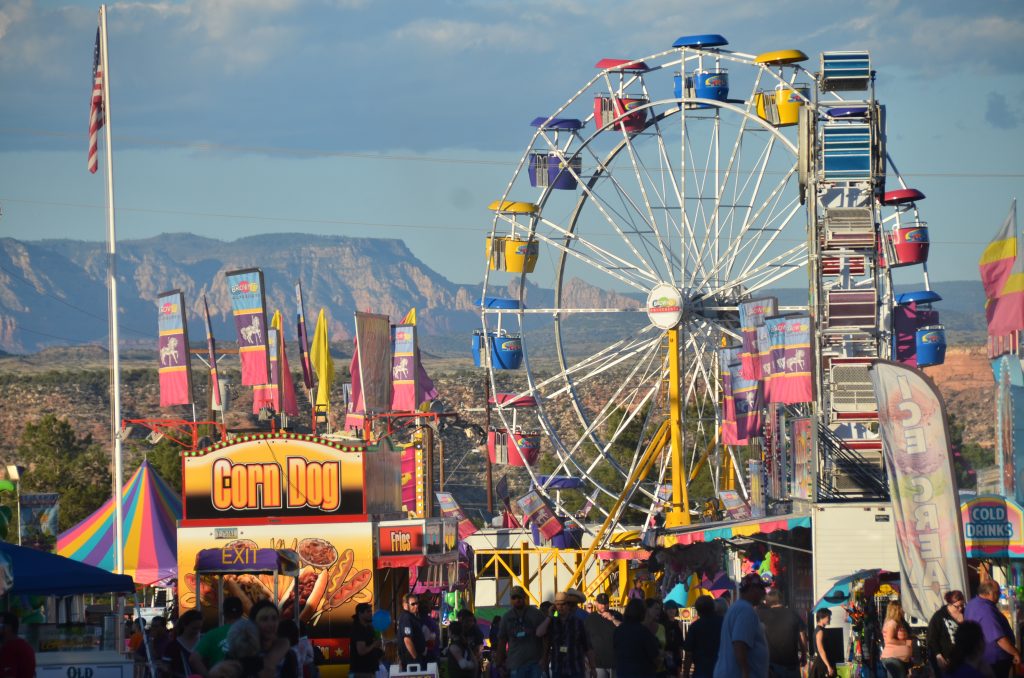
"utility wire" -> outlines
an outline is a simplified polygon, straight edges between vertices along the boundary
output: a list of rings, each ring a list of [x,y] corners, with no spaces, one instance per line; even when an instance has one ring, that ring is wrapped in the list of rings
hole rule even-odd
[[[254,153],[276,156],[351,158],[355,159],[464,165],[481,165],[514,167],[518,165],[518,160],[490,160],[436,156],[427,154],[417,155],[402,155],[366,152],[351,152],[322,149],[305,149],[288,147],[231,145],[211,142],[166,140],[143,136],[119,135],[119,142],[159,147],[206,151],[224,151],[240,153]],[[901,173],[904,177],[971,178],[987,179],[994,178],[1024,178],[1024,172],[928,172],[910,170]],[[0,134],[14,135],[19,134],[57,138],[80,139],[82,133],[24,128],[14,128],[0,127]]]
[[[54,295],[44,291],[42,292],[35,288],[34,284],[15,272],[8,269],[0,264],[0,269],[14,278],[22,282],[35,294],[49,298],[65,306],[92,318],[106,322],[109,317],[98,315],[80,307],[74,305]],[[143,332],[131,327],[121,325],[125,329],[142,337],[151,337],[153,332]],[[38,332],[34,333],[46,336],[53,336]],[[67,339],[63,337],[53,337],[60,339]]]

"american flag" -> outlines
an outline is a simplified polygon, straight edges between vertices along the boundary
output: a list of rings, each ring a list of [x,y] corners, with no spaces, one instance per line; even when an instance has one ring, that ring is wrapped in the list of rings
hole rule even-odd
[[[104,123],[103,80],[103,67],[101,60],[100,29],[97,29],[94,51],[93,80],[93,86],[90,110],[88,159],[88,168],[90,173],[95,173],[98,168],[98,134]]]

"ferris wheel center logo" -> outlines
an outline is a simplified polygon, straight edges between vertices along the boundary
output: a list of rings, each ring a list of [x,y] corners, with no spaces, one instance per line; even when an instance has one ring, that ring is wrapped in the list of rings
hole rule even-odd
[[[666,284],[659,284],[652,289],[648,296],[647,303],[647,313],[652,324],[661,329],[670,329],[679,324],[682,316],[682,295],[674,286]]]

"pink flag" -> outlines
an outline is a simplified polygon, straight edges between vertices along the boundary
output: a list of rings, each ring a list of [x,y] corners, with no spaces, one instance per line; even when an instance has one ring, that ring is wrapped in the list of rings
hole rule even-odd
[[[187,321],[184,309],[184,297],[180,289],[162,293],[158,297],[158,330],[160,402],[161,407],[192,403],[190,357],[187,333]]]
[[[811,402],[813,398],[813,389],[811,377],[812,359],[810,348],[810,321],[808,316],[783,316],[766,319],[765,324],[771,344],[772,372],[766,381],[766,401],[785,404]]]
[[[241,385],[257,386],[270,383],[267,329],[263,275],[261,269],[244,269],[226,273],[232,304],[242,370]]]

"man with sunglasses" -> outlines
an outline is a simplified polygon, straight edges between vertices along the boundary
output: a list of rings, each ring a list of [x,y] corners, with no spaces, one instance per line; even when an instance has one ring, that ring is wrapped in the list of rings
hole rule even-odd
[[[410,664],[426,664],[426,642],[421,621],[418,616],[419,597],[414,594],[410,594],[405,597],[403,609],[398,621],[398,633],[400,641],[399,648],[399,657],[402,668],[405,671]]]
[[[540,678],[541,674],[540,662],[544,647],[544,638],[551,623],[551,618],[543,614],[535,607],[528,604],[526,591],[518,585],[511,589],[511,609],[502,617],[499,627],[497,642],[491,653],[500,675],[510,678]]]

